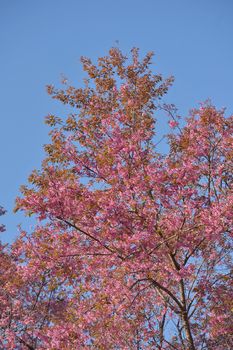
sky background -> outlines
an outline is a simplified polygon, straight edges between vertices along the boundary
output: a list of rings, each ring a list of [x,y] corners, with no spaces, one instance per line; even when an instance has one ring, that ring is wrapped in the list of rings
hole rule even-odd
[[[164,77],[175,75],[175,83],[166,97],[166,102],[175,104],[181,116],[187,116],[189,110],[208,98],[219,108],[227,107],[226,115],[233,114],[233,0],[227,0],[99,0],[0,0],[0,71],[1,131],[0,144],[1,160],[0,183],[0,204],[7,208],[7,213],[0,221],[7,226],[7,230],[1,237],[3,242],[11,242],[17,235],[17,225],[21,223],[25,229],[32,230],[34,223],[33,219],[25,219],[22,213],[13,214],[14,201],[19,192],[20,185],[27,183],[27,178],[34,168],[39,168],[44,155],[43,145],[49,141],[48,134],[49,129],[44,123],[44,117],[50,113],[61,116],[66,113],[66,109],[47,95],[45,87],[48,83],[59,86],[62,73],[76,86],[82,86],[83,75],[79,58],[83,55],[95,59],[108,53],[109,48],[117,45],[127,55],[132,47],[139,47],[142,55],[149,51],[155,51],[154,72],[162,73]],[[165,133],[168,127],[167,120],[163,120],[161,125]]]

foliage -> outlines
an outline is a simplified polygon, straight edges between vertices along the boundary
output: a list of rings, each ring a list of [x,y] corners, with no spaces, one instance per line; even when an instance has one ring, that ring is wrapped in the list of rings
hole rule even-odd
[[[34,171],[29,179],[31,186],[22,188],[23,196],[17,200],[17,208],[36,216],[40,221],[32,234],[23,232],[13,245],[10,253],[17,272],[4,289],[11,293],[14,301],[8,312],[9,323],[3,327],[2,342],[9,349],[98,349],[223,350],[232,348],[233,325],[230,321],[232,310],[231,277],[232,269],[231,254],[232,220],[232,139],[233,117],[224,118],[224,111],[219,111],[209,103],[202,104],[200,108],[192,111],[183,128],[179,126],[177,118],[172,107],[166,106],[171,118],[169,125],[178,132],[169,135],[170,150],[168,154],[160,154],[157,149],[156,118],[160,117],[159,100],[167,91],[174,78],[163,80],[160,75],[154,75],[150,69],[152,53],[140,61],[137,48],[132,50],[132,61],[127,66],[127,58],[117,49],[111,49],[108,56],[99,59],[97,66],[88,59],[82,58],[83,66],[88,75],[84,88],[75,88],[65,83],[64,90],[49,86],[48,91],[54,98],[72,107],[74,112],[65,119],[49,115],[46,120],[51,127],[51,144],[44,146],[47,153],[41,171]]]

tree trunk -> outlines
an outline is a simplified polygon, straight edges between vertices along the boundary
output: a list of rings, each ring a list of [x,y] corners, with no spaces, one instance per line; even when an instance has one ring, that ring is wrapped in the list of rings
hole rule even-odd
[[[182,314],[182,319],[185,331],[186,337],[189,343],[189,347],[188,350],[196,350],[193,339],[190,327],[189,320],[188,321],[187,311],[184,311]]]
[[[181,279],[180,284],[180,288],[182,304],[183,308],[182,313],[182,319],[185,331],[186,337],[189,343],[189,348],[186,350],[196,350],[193,339],[189,321],[187,312],[186,301],[185,288],[183,279]]]

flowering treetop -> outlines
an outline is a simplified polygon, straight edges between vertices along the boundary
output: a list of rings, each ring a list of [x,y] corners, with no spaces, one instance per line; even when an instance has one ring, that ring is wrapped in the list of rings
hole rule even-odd
[[[230,349],[232,325],[229,321],[231,306],[230,274],[232,270],[230,255],[232,231],[232,139],[233,117],[225,118],[224,111],[219,111],[209,103],[204,104],[198,109],[192,111],[183,128],[179,127],[177,118],[170,109],[170,126],[179,130],[177,134],[169,135],[170,151],[165,156],[157,151],[156,120],[160,115],[158,108],[159,100],[167,91],[174,78],[164,79],[150,70],[152,53],[140,61],[137,48],[132,50],[132,61],[127,66],[127,58],[117,49],[111,49],[108,56],[99,59],[97,66],[88,59],[82,58],[84,69],[88,74],[85,87],[76,89],[65,82],[65,88],[59,90],[49,85],[48,91],[54,98],[72,107],[74,112],[65,119],[49,115],[46,120],[51,127],[51,144],[44,146],[47,154],[40,171],[34,171],[29,179],[31,186],[22,188],[23,197],[17,199],[17,207],[29,214],[35,214],[40,221],[32,234],[22,233],[12,247],[12,253],[17,263],[18,277],[14,277],[16,307],[21,313],[13,311],[11,324],[7,327],[8,337],[3,342],[27,349],[174,349],[193,350],[210,349],[217,350]]]

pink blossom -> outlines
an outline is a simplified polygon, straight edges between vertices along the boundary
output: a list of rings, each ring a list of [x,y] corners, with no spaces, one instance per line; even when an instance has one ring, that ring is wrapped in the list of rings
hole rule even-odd
[[[177,127],[178,126],[178,122],[174,120],[171,120],[168,122],[170,127],[173,128]]]

